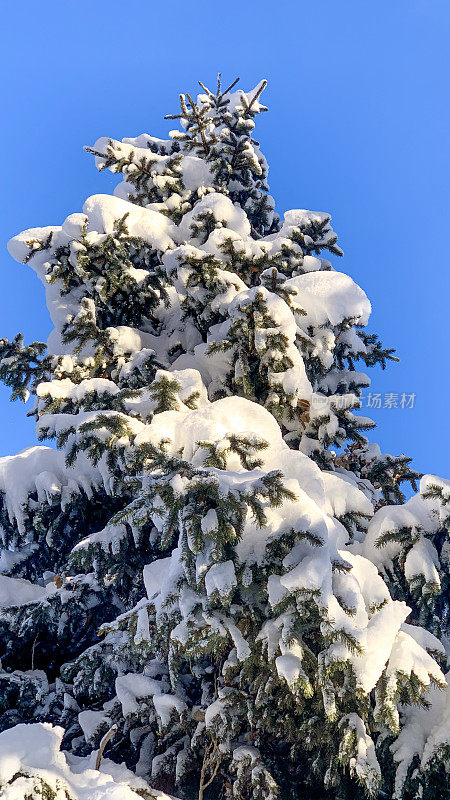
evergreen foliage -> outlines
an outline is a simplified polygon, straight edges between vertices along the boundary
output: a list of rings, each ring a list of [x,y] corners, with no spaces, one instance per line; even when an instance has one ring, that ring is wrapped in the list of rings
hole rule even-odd
[[[11,255],[34,269],[43,282],[54,328],[47,343],[0,340],[0,379],[11,388],[12,399],[34,397],[32,410],[40,440],[54,439],[55,449],[43,445],[0,460],[0,748],[19,748],[14,772],[0,763],[0,787],[7,798],[85,798],[88,786],[100,798],[166,797],[248,800],[347,800],[367,797],[401,800],[449,800],[450,742],[445,672],[449,638],[450,482],[412,471],[409,457],[384,454],[364,436],[375,424],[359,413],[361,393],[371,380],[357,366],[384,368],[395,352],[366,330],[371,308],[365,293],[327,259],[342,254],[327,213],[292,210],[279,217],[267,186],[267,163],[253,134],[265,80],[250,93],[220,84],[214,92],[180,96],[179,127],[166,141],[146,135],[124,140],[100,139],[90,149],[98,167],[122,176],[113,196],[95,195],[59,226],[27,230],[10,241]],[[41,736],[49,752],[48,769],[14,735],[24,729],[27,742]],[[406,502],[400,485],[406,481],[418,492]],[[76,776],[87,770],[83,792]]]

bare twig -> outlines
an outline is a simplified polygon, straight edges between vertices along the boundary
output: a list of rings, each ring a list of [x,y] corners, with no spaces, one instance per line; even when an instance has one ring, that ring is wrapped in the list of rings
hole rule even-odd
[[[225,91],[221,93],[221,96],[223,96],[231,91],[232,88],[239,82],[240,78],[238,76],[228,87]]]
[[[246,109],[246,113],[248,113],[251,109],[253,105],[267,85],[267,80],[263,80],[260,87],[259,88],[253,97],[248,106]]]
[[[222,757],[216,740],[212,740],[206,747],[201,770],[199,787],[198,800],[203,800],[205,790],[214,780],[218,772]],[[209,778],[205,780],[207,772],[212,768]]]
[[[32,647],[31,656],[31,669],[33,672],[34,668],[35,650],[39,634],[39,630],[34,639]]]
[[[98,751],[96,760],[95,769],[99,770],[104,750],[109,741],[113,738],[117,731],[117,725],[113,725],[107,733],[102,737]]]
[[[200,81],[198,81],[199,84],[202,89],[206,92],[209,97],[214,97],[213,93]]]

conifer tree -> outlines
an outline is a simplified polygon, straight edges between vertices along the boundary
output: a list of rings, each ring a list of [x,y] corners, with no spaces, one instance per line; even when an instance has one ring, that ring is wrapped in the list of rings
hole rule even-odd
[[[348,800],[367,796],[395,800],[448,800],[446,777],[450,769],[446,669],[449,635],[450,482],[433,476],[422,477],[418,493],[406,502],[400,485],[420,480],[407,457],[386,455],[364,435],[375,423],[357,412],[370,379],[357,367],[385,366],[394,356],[367,327],[371,309],[364,291],[327,259],[343,256],[327,213],[292,210],[279,217],[267,188],[267,164],[253,135],[265,80],[250,92],[223,86],[180,97],[179,127],[166,141],[146,135],[124,140],[100,139],[90,148],[98,168],[123,176],[112,195],[95,195],[59,226],[27,230],[10,241],[12,256],[33,268],[43,283],[54,328],[47,343],[0,340],[0,377],[18,399],[33,398],[31,412],[42,444],[0,460],[0,786],[7,798],[82,797],[79,775],[86,770],[83,786],[100,798],[166,797],[165,791],[187,800],[221,797],[236,800]],[[1,759],[2,741],[8,758],[15,751],[14,771]],[[33,742],[45,742],[35,755]]]

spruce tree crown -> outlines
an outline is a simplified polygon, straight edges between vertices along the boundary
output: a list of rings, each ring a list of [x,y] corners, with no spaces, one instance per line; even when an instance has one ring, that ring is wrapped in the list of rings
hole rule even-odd
[[[13,238],[8,248],[15,259],[32,267],[44,285],[53,328],[47,343],[0,340],[0,379],[11,388],[13,399],[32,400],[31,411],[41,444],[0,461],[0,787],[6,797],[129,800],[140,797],[247,800],[348,800],[367,796],[395,800],[449,800],[446,778],[450,769],[449,696],[445,675],[449,639],[450,481],[415,473],[408,457],[385,454],[365,436],[375,423],[358,411],[370,378],[361,370],[397,359],[367,327],[372,307],[363,290],[340,269],[342,253],[327,213],[290,209],[280,219],[267,185],[268,165],[253,134],[266,80],[248,93],[220,82],[215,89],[180,96],[179,127],[163,140],[145,134],[120,141],[104,137],[88,148],[98,168],[122,176],[112,195],[94,195],[61,225],[30,229]],[[401,488],[410,482],[415,493],[407,502]]]

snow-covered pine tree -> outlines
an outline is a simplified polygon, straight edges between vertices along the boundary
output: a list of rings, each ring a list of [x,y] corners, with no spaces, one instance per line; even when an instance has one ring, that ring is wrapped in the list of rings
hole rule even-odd
[[[146,135],[121,141],[100,138],[91,149],[98,167],[123,176],[112,196],[96,195],[60,226],[28,230],[10,241],[11,254],[34,269],[43,283],[54,328],[47,344],[0,341],[0,377],[18,398],[35,397],[32,410],[41,440],[54,439],[57,447],[38,446],[0,460],[0,632],[0,785],[6,798],[84,797],[104,786],[104,798],[153,797],[158,789],[201,800],[217,795],[237,800],[386,798],[449,800],[446,779],[449,769],[448,692],[443,671],[448,650],[449,483],[433,476],[422,477],[419,494],[405,503],[400,483],[419,479],[406,457],[385,455],[363,435],[374,423],[356,412],[369,379],[357,366],[384,365],[394,354],[366,329],[371,306],[364,292],[326,259],[342,255],[327,214],[293,210],[278,219],[267,186],[267,163],[252,135],[265,81],[249,93],[218,82],[217,91],[180,97],[179,129],[166,141]]]

